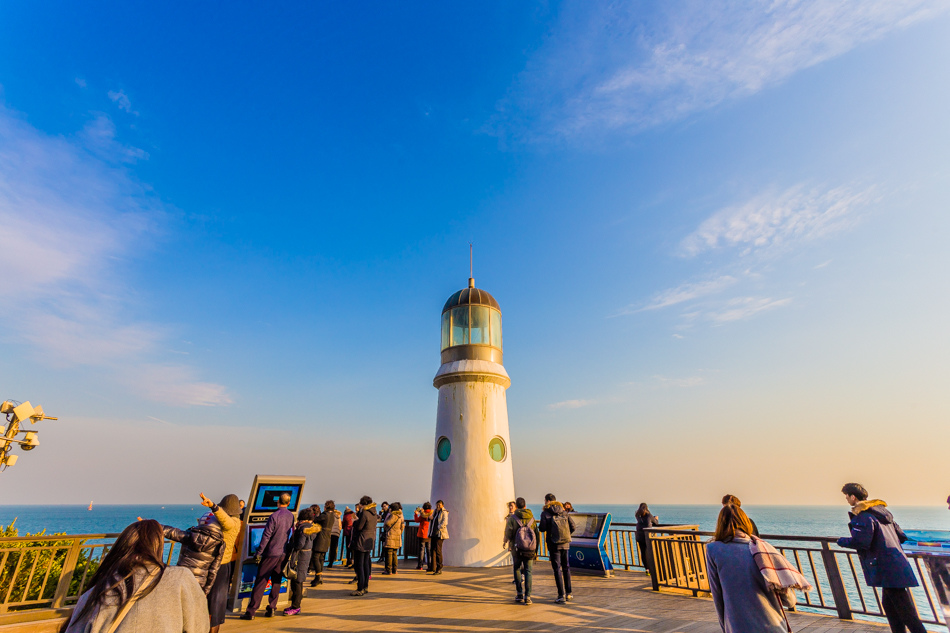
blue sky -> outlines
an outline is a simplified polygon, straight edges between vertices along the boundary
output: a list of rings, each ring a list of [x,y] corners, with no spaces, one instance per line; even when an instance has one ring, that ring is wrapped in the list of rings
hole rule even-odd
[[[939,504],[950,490],[947,311],[950,145],[950,13],[944,3],[922,2],[586,3],[332,7],[301,4],[262,9],[251,6],[9,5],[0,9],[0,377],[3,397],[40,403],[61,421],[42,423],[42,446],[6,473],[0,502],[173,502],[245,489],[255,472],[305,474],[314,497],[422,499],[428,492],[432,460],[440,306],[468,277],[468,243],[474,242],[476,282],[497,297],[503,310],[512,452],[518,493],[534,501],[550,490],[576,502],[704,503],[728,491],[751,503],[838,503],[841,482],[857,479],[894,504]]]

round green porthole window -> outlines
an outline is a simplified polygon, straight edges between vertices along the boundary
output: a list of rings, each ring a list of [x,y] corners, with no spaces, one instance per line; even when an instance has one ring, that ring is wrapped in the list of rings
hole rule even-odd
[[[451,443],[447,437],[441,437],[437,444],[437,455],[440,461],[446,461],[449,457],[451,453]]]
[[[499,437],[494,437],[489,443],[489,452],[492,459],[497,462],[503,462],[506,456],[506,447],[504,441]]]

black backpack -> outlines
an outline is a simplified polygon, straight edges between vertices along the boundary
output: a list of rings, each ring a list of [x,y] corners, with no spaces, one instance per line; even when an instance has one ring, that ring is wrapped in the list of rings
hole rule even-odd
[[[551,522],[549,529],[549,542],[559,545],[566,544],[571,542],[571,531],[569,518],[566,512],[552,515]]]

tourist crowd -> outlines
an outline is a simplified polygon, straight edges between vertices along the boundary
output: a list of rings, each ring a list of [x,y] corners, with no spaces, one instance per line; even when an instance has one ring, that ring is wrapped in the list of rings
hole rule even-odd
[[[141,517],[122,532],[102,560],[64,630],[68,633],[134,633],[140,631],[163,633],[216,633],[223,623],[236,564],[244,547],[244,502],[231,493],[216,504],[201,493],[202,503],[209,511],[185,531]],[[278,508],[267,519],[260,542],[245,564],[256,563],[256,574],[243,620],[254,619],[269,588],[265,617],[275,615],[282,579],[289,579],[291,605],[282,611],[285,616],[300,614],[305,582],[312,571],[311,588],[322,585],[324,570],[340,560],[355,572],[353,598],[367,595],[372,575],[372,558],[379,532],[383,575],[398,575],[398,558],[407,524],[401,503],[381,503],[378,509],[372,498],[364,495],[354,507],[338,511],[333,500],[301,509],[296,518],[289,508],[291,497],[285,493],[278,498]],[[797,568],[765,541],[735,495],[724,495],[713,538],[706,545],[706,563],[710,589],[723,633],[783,633],[791,630],[783,607],[794,608],[797,592],[813,589]],[[841,489],[850,508],[850,537],[838,539],[838,546],[857,550],[868,586],[880,589],[883,612],[893,633],[924,633],[910,590],[919,583],[902,549],[906,537],[883,501],[870,499],[866,488],[851,482]],[[573,601],[569,553],[576,526],[572,506],[547,493],[543,509],[537,519],[521,497],[509,503],[503,531],[503,548],[510,552],[517,604],[532,605],[532,575],[543,533],[557,588],[556,604]],[[429,575],[443,574],[443,542],[449,538],[449,511],[441,500],[416,507],[412,518],[419,546],[417,571],[425,566]],[[646,553],[646,531],[661,524],[643,502],[636,512],[636,541],[643,561]],[[162,560],[165,539],[181,543],[177,566],[168,566]]]

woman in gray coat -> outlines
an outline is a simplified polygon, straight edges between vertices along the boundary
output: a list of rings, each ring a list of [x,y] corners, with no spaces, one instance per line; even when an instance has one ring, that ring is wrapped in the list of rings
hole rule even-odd
[[[720,512],[713,541],[706,545],[708,578],[720,624],[724,633],[787,633],[781,606],[775,594],[767,588],[765,581],[754,560],[749,548],[751,540],[748,535],[752,532],[752,525],[744,511],[731,505],[725,505]]]

